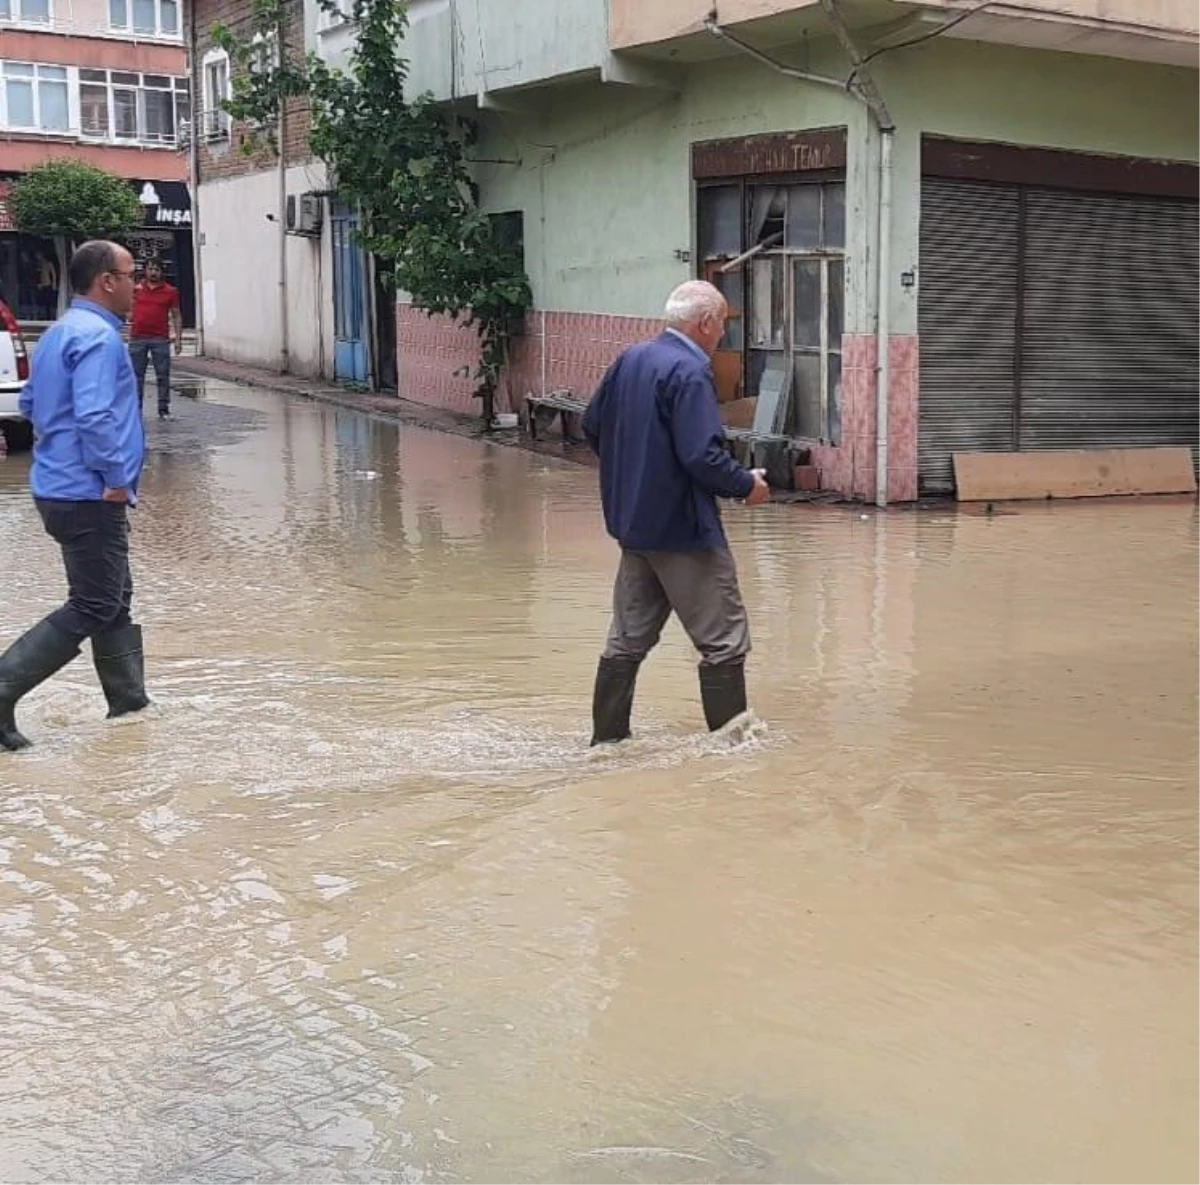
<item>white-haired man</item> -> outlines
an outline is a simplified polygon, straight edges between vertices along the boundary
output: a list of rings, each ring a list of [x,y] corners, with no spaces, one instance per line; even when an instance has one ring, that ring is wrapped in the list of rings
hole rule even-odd
[[[601,494],[607,529],[621,546],[611,627],[597,673],[593,701],[593,745],[628,738],[637,672],[673,609],[702,657],[698,675],[707,727],[715,731],[746,710],[744,663],[750,648],[748,621],[716,498],[739,498],[752,507],[768,501],[769,491],[761,472],[745,469],[725,449],[710,358],[724,333],[729,308],[719,290],[704,281],[690,281],[675,288],[665,304],[666,330],[658,338],[631,347],[609,368],[585,415],[582,429],[600,460]]]

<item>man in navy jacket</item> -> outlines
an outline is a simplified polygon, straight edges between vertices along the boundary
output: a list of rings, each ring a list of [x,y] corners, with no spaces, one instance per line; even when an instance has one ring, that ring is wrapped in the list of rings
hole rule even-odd
[[[761,472],[743,468],[724,448],[711,356],[724,333],[729,308],[719,290],[704,281],[690,281],[673,290],[666,304],[667,329],[659,338],[633,346],[610,367],[584,415],[583,430],[600,461],[601,496],[607,529],[622,547],[615,587],[613,619],[596,678],[593,703],[593,744],[627,739],[637,672],[674,609],[701,656],[699,678],[706,723],[715,731],[746,710],[744,662],[750,647],[748,620],[716,498],[739,498],[752,507],[768,501],[769,491]]]
[[[20,396],[21,411],[33,424],[36,438],[31,476],[32,494],[46,530],[61,546],[69,589],[67,602],[17,639],[0,658],[0,747],[15,751],[30,744],[17,728],[14,708],[21,697],[77,656],[83,639],[91,638],[94,662],[112,717],[139,710],[150,703],[144,692],[142,634],[130,615],[133,588],[128,555],[128,508],[136,503],[145,445],[137,383],[120,330],[134,295],[134,262],[129,252],[114,242],[85,242],[70,260],[69,273],[75,297],[69,309],[39,342],[31,378]]]

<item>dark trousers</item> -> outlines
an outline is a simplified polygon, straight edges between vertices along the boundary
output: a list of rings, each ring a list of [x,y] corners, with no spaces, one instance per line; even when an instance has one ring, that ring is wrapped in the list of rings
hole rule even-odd
[[[131,624],[133,585],[129,562],[129,530],[127,505],[97,501],[78,502],[38,499],[36,504],[47,532],[61,547],[68,583],[68,601],[47,618],[58,629],[80,641]]]
[[[673,610],[699,653],[703,665],[714,666],[743,660],[751,648],[748,618],[739,587],[735,560],[727,548],[686,552],[642,552],[623,549],[614,587],[612,621],[604,654],[605,658],[625,658],[640,662],[657,643],[665,623]]]
[[[165,339],[133,339],[129,345],[130,355],[138,387],[139,400],[144,403],[144,390],[148,363],[153,362],[157,388],[158,412],[170,411],[170,386],[171,348],[170,342]]]

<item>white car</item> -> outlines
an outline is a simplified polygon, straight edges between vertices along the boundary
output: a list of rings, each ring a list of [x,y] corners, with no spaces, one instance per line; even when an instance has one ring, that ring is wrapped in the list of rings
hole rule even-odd
[[[0,429],[4,434],[9,448],[29,448],[32,442],[32,427],[21,414],[19,408],[20,394],[29,376],[29,356],[19,324],[7,303],[0,299]]]

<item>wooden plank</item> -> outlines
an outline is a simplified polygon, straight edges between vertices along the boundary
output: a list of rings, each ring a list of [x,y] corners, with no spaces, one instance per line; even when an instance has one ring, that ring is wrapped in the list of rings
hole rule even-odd
[[[1060,450],[1040,452],[976,453],[953,453],[958,501],[997,501],[1144,494],[1192,493],[1197,489],[1190,449],[1182,447],[1101,450]]]
[[[743,354],[739,351],[726,351],[718,350],[713,354],[712,365],[719,401],[723,403],[735,401],[741,397],[743,362]]]

